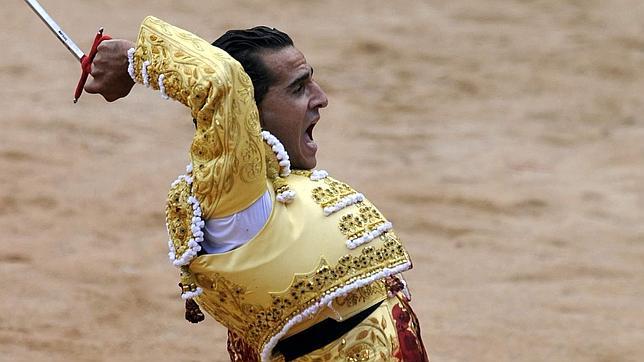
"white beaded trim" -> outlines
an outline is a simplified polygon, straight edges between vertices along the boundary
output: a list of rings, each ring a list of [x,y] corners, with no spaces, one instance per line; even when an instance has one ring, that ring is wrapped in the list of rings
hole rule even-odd
[[[183,180],[185,180],[188,184],[192,184],[193,181],[191,176],[187,175],[180,175],[172,184],[171,186],[173,187]]]
[[[379,226],[375,229],[371,231],[366,233],[362,236],[358,238],[349,240],[346,241],[346,244],[349,249],[354,249],[359,246],[363,244],[367,243],[386,232],[394,227],[391,222],[387,221]]]
[[[135,68],[134,65],[134,58],[135,48],[131,48],[127,50],[128,64],[128,73],[132,79],[136,82]],[[150,82],[149,75],[147,71],[148,66],[152,63],[147,60],[143,62],[141,69],[141,75],[143,80],[143,84],[147,87],[150,87]],[[166,90],[164,84],[165,74],[160,74],[157,81],[160,93],[162,98],[167,100],[171,98],[166,94]]]
[[[147,60],[143,62],[141,69],[141,75],[143,80],[143,84],[147,87],[149,87],[149,75],[147,71],[147,67],[151,64],[150,61]]]
[[[310,180],[315,181],[319,181],[329,176],[328,172],[324,170],[312,170],[312,172],[310,176]]]
[[[280,166],[280,176],[285,177],[289,175],[291,171],[290,168],[290,160],[287,152],[284,147],[278,139],[268,131],[262,131],[261,134],[264,140],[272,149],[276,156]]]
[[[131,48],[127,50],[128,64],[128,73],[132,79],[132,80],[136,82],[135,72],[134,63],[134,58],[135,48]]]
[[[189,247],[178,259],[175,251],[174,244],[171,239],[168,241],[169,251],[168,256],[173,265],[179,267],[186,265],[194,258],[201,249],[200,243],[204,241],[204,234],[202,230],[206,223],[201,219],[202,213],[199,201],[192,194],[187,201],[193,208],[191,225],[192,237],[189,241],[188,245]],[[180,175],[172,184],[173,187],[184,179],[190,186],[193,181],[191,175]],[[186,169],[189,174],[192,170],[192,166],[188,165]]]
[[[364,195],[360,193],[355,193],[344,197],[334,205],[328,206],[323,208],[324,216],[328,216],[348,206],[355,204],[364,200]]]
[[[291,202],[295,199],[296,195],[295,191],[289,190],[287,190],[276,195],[276,199],[280,202],[287,204]]]
[[[164,99],[168,100],[170,97],[166,94],[165,87],[163,83],[165,76],[166,75],[163,74],[159,75],[158,80],[159,92],[161,93],[161,97]]]
[[[181,298],[184,300],[192,299],[198,296],[203,293],[203,289],[201,287],[197,287],[196,290],[192,291],[186,291],[181,294]]]
[[[262,350],[261,357],[261,361],[269,361],[272,353],[273,349],[281,338],[294,326],[303,321],[304,319],[316,314],[321,308],[326,306],[334,300],[339,297],[345,296],[352,291],[356,289],[372,283],[376,281],[392,275],[400,273],[411,268],[411,262],[407,262],[392,268],[385,268],[381,271],[368,277],[355,281],[338,289],[331,293],[324,296],[320,300],[297,315],[288,321],[281,330],[270,339],[264,346]]]

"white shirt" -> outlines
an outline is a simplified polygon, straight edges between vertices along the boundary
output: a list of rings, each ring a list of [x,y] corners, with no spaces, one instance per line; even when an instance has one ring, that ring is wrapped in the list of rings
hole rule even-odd
[[[235,214],[225,217],[206,220],[204,230],[204,239],[201,245],[203,251],[210,254],[223,253],[238,248],[253,238],[260,231],[267,221],[270,215],[272,208],[272,202],[270,194],[267,190],[260,198],[247,208]]]

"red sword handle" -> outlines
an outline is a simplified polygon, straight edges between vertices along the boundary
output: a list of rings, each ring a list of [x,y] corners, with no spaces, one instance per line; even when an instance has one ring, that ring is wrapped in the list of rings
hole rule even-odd
[[[81,76],[76,88],[74,96],[74,103],[76,103],[80,97],[82,93],[84,86],[91,71],[91,65],[97,52],[98,45],[105,40],[109,40],[112,38],[108,35],[103,35],[103,28],[100,28],[97,33],[94,40],[89,54],[83,56],[80,61],[81,63]]]

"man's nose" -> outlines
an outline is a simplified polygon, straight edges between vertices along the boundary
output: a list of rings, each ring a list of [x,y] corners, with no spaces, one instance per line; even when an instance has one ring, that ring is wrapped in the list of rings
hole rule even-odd
[[[314,82],[314,95],[312,99],[311,106],[311,108],[323,108],[327,106],[328,104],[328,99],[325,93],[317,82]]]

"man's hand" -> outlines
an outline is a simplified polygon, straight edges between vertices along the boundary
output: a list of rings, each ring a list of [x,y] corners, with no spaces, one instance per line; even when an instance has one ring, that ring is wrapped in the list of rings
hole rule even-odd
[[[90,73],[92,77],[86,84],[84,88],[87,93],[101,94],[109,103],[128,95],[135,83],[128,74],[128,63],[127,50],[135,46],[131,41],[120,39],[114,39],[101,42],[97,49],[97,52],[93,61]]]

